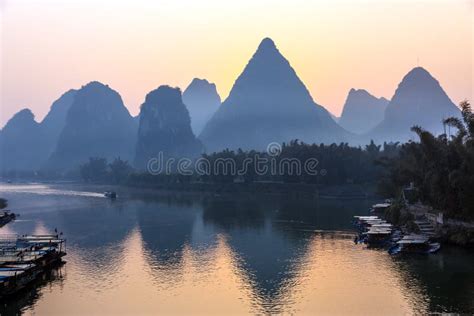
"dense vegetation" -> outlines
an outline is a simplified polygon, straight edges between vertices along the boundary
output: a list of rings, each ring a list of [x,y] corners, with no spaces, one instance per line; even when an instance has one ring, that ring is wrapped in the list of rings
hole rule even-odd
[[[359,183],[373,183],[384,170],[374,162],[383,157],[389,158],[396,150],[397,144],[384,144],[383,151],[380,145],[376,145],[372,142],[364,147],[352,147],[345,143],[328,145],[320,144],[306,144],[296,140],[282,145],[280,154],[273,156],[267,152],[245,151],[233,151],[227,150],[203,156],[211,165],[220,167],[209,170],[210,174],[202,177],[205,181],[218,182],[232,182],[236,178],[234,173],[224,174],[223,169],[216,161],[230,159],[236,162],[236,170],[244,170],[244,161],[248,161],[246,172],[240,175],[244,182],[259,181],[275,181],[287,183],[332,184]],[[315,162],[312,168],[305,168],[306,162]],[[258,166],[257,160],[261,162]]]
[[[389,159],[397,154],[398,144],[392,144],[376,145],[372,142],[364,147],[352,147],[345,143],[328,145],[306,144],[295,140],[287,144],[283,144],[278,155],[260,151],[227,150],[204,155],[184,172],[180,174],[174,170],[171,174],[161,173],[156,175],[152,175],[146,172],[132,174],[129,178],[130,183],[141,184],[159,184],[191,182],[210,183],[231,183],[236,182],[243,183],[260,182],[299,183],[329,185],[353,183],[363,184],[370,183],[375,184],[385,172],[384,167],[376,163],[380,158]],[[308,162],[312,163],[311,168],[307,168]]]
[[[133,169],[128,162],[121,159],[119,157],[115,159],[109,164],[105,158],[91,157],[88,162],[80,166],[80,174],[84,181],[89,182],[103,182],[124,183],[127,179],[131,173]]]
[[[5,209],[8,205],[8,201],[6,199],[2,198],[0,198],[0,210]]]
[[[147,172],[138,172],[133,170],[127,162],[118,158],[109,164],[105,158],[92,158],[80,167],[80,172],[83,179],[88,182],[107,181],[122,182],[127,179],[133,182],[139,181],[161,183],[193,182],[223,183],[264,181],[286,183],[297,183],[318,184],[375,183],[385,169],[375,161],[383,158],[387,159],[396,155],[398,144],[384,144],[384,146],[376,145],[372,142],[364,148],[360,147],[351,147],[346,143],[328,145],[306,144],[296,140],[287,144],[283,144],[279,155],[272,155],[266,152],[236,150],[238,151],[226,150],[210,154],[203,154],[199,161],[195,161],[183,172],[177,172],[176,161],[169,174],[164,167],[159,174],[152,175]],[[311,169],[304,164],[311,160],[312,164]],[[166,161],[160,163],[166,164]]]
[[[413,182],[419,190],[419,196],[422,202],[444,211],[449,217],[464,219],[474,219],[474,196],[473,192],[474,184],[474,116],[469,102],[465,101],[460,104],[462,111],[462,119],[452,117],[444,120],[445,127],[450,131],[452,127],[456,134],[445,133],[437,137],[417,126],[411,129],[419,136],[420,142],[411,142],[401,145],[397,155],[389,159],[384,159],[382,163],[388,172],[381,185],[382,190],[389,194],[398,194],[400,188],[408,183]]]

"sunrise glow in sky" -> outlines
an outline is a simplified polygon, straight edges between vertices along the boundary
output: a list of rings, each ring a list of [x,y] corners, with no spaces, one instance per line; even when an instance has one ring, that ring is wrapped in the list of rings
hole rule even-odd
[[[232,1],[206,0],[188,1],[46,0],[0,0],[1,54],[1,98],[0,127],[18,110],[27,107],[32,109],[38,121],[42,119],[55,99],[70,88],[79,88],[91,80],[98,80],[118,91],[132,114],[137,114],[146,94],[160,85],[165,84],[185,88],[194,77],[205,78],[216,84],[222,99],[226,98],[234,82],[264,37],[271,37],[306,85],[316,102],[339,116],[349,88],[364,88],[377,97],[391,98],[402,77],[412,68],[418,65],[425,67],[437,79],[454,102],[473,98],[473,37],[474,29],[473,12],[474,2],[470,0],[409,1],[405,0],[377,1],[246,0]]]

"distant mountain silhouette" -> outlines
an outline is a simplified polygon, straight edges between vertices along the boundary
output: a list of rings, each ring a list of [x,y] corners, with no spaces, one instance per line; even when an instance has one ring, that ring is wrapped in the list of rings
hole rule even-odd
[[[260,44],[257,50],[235,83],[229,95],[205,127],[199,137],[205,145],[208,152],[227,148],[264,149],[271,142],[286,142],[295,139],[313,143],[342,141],[349,136],[341,127],[337,125],[326,110],[314,102],[308,91],[286,59],[280,53],[271,39],[266,38]]]
[[[209,83],[207,80],[203,79],[194,78],[188,87],[184,91],[182,95],[182,99],[188,110],[191,120],[191,126],[195,135],[199,135],[207,122],[217,110],[221,103],[221,99],[217,92],[216,87],[214,83]]]
[[[49,112],[40,124],[34,120],[34,115],[29,109],[25,109],[15,114],[5,127],[1,134],[2,152],[1,157],[3,170],[28,171],[40,169],[51,154],[56,145],[60,134],[64,126],[67,112],[74,99],[75,90],[69,90],[53,103]]]
[[[55,168],[73,168],[86,161],[90,157],[101,157],[111,159],[118,157],[129,161],[133,156],[133,149],[136,137],[136,124],[123,103],[119,94],[107,86],[99,82],[91,82],[78,90],[67,114],[65,125],[60,135],[57,146],[49,161],[48,167]]]
[[[351,132],[358,134],[366,133],[380,123],[383,119],[385,110],[390,100],[383,98],[377,98],[373,96],[365,90],[361,89],[357,90],[351,89],[348,95],[340,118],[338,122],[342,127]]]
[[[411,126],[418,125],[434,133],[438,134],[443,132],[443,128],[442,119],[452,116],[460,116],[460,111],[450,99],[444,91],[437,80],[431,76],[428,71],[421,67],[416,67],[407,74],[399,85],[385,112],[384,119],[381,123],[369,132],[367,136],[379,142],[386,141],[405,141],[416,138],[410,130]]]
[[[67,114],[74,100],[77,90],[71,89],[63,94],[60,98],[54,101],[48,113],[40,124],[42,130],[48,157],[51,155],[55,148],[58,141],[60,135],[66,123]]]
[[[0,133],[0,167],[2,171],[15,170],[25,171],[38,169],[44,161],[47,152],[44,144],[44,140],[40,124],[35,121],[34,116],[30,109],[23,109],[14,115],[7,123]]]
[[[202,144],[196,138],[191,129],[189,113],[182,101],[181,92],[179,88],[172,88],[168,86],[160,86],[159,88],[148,93],[140,111],[140,119],[138,131],[138,138],[136,146],[135,167],[142,169],[146,168],[149,159],[158,157],[159,153],[163,153],[164,158],[175,157],[194,157],[199,155],[202,151]]]

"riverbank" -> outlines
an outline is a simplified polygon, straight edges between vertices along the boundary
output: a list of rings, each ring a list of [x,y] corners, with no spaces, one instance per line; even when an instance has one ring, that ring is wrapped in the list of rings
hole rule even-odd
[[[401,209],[401,214],[412,218],[411,222],[415,229],[417,220],[423,220],[428,222],[432,225],[434,232],[434,237],[443,243],[447,243],[474,249],[474,222],[464,221],[447,218],[445,217],[443,212],[438,211],[426,205],[418,204],[408,205]]]

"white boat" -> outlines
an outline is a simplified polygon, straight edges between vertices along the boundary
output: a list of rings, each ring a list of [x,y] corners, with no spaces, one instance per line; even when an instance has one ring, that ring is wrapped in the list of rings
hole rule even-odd
[[[396,245],[390,248],[389,251],[390,254],[407,253],[415,253],[428,254],[437,252],[441,247],[440,243],[435,242],[431,242],[427,236],[421,235],[407,235],[402,238],[396,242]]]
[[[104,196],[108,198],[115,199],[117,196],[116,192],[112,191],[106,191],[105,193],[104,191]]]
[[[371,213],[380,212],[384,212],[387,208],[391,206],[391,203],[380,203],[372,205],[372,207],[370,211]]]

